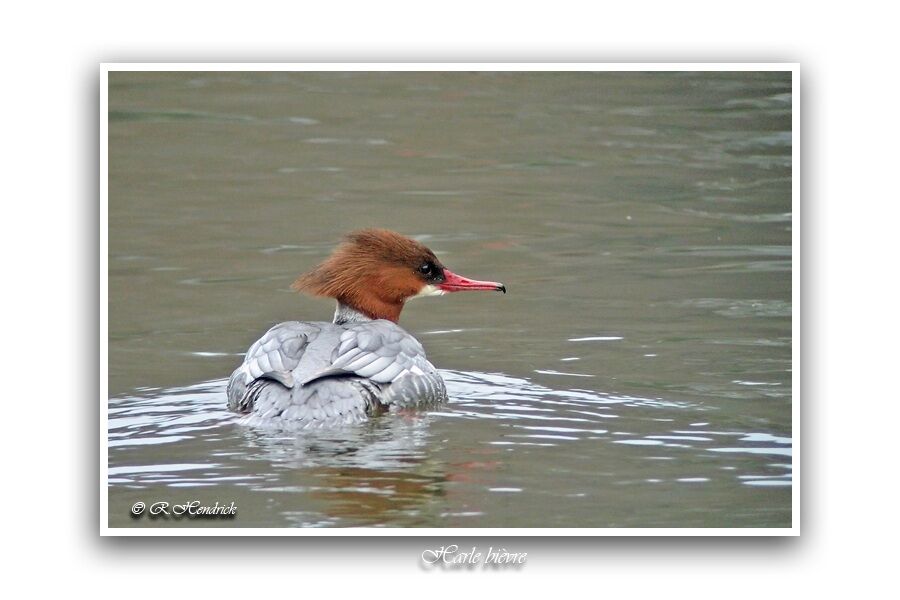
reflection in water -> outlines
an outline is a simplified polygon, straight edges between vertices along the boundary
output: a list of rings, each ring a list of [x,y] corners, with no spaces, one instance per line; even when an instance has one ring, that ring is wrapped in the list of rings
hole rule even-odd
[[[378,524],[388,521],[390,513],[414,511],[431,497],[440,495],[445,477],[439,464],[428,461],[426,451],[429,415],[425,414],[394,415],[373,419],[361,425],[333,430],[313,430],[301,435],[279,435],[246,427],[243,432],[249,455],[269,462],[286,474],[278,483],[257,488],[262,493],[293,493],[307,495],[310,502],[322,505],[322,518],[329,522],[349,521],[358,524]],[[289,512],[284,515],[291,522],[307,523],[306,515]],[[313,484],[299,484],[292,482],[290,473],[303,473],[302,480]]]

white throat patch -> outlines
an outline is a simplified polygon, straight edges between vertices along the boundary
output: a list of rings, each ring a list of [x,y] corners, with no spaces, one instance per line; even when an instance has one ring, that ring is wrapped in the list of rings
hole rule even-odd
[[[423,286],[419,293],[414,296],[410,297],[410,299],[422,297],[437,296],[443,296],[446,292],[438,287],[430,284]]]

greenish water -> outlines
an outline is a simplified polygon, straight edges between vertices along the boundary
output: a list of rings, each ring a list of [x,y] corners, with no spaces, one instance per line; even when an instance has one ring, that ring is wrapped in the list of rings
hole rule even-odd
[[[110,73],[109,96],[109,522],[111,526],[709,527],[783,527],[791,525],[791,73]],[[224,381],[254,339],[279,320],[331,320],[332,305],[289,292],[292,279],[325,257],[344,231],[365,226],[389,227],[424,241],[457,274],[505,282],[508,295],[464,294],[418,300],[406,307],[400,323],[424,344],[430,360],[444,371],[452,401],[436,411],[380,417],[359,428],[287,436],[243,428],[225,410]],[[238,504],[234,521],[132,520],[129,509],[134,502],[195,500]]]

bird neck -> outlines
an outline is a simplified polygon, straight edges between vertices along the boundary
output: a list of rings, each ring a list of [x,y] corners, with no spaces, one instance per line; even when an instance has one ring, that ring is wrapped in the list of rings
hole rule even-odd
[[[373,319],[364,313],[350,306],[338,301],[336,307],[333,319],[333,323],[339,325],[347,323],[355,323],[371,321]]]
[[[404,305],[403,301],[393,301],[385,300],[373,294],[360,295],[340,297],[336,299],[338,304],[336,309],[334,322],[337,323],[339,318],[345,318],[345,322],[356,322],[383,319],[398,323],[400,315]]]

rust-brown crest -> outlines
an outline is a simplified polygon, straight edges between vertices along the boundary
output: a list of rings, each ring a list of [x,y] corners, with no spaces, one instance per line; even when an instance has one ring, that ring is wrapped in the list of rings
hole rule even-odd
[[[440,263],[431,250],[419,242],[395,232],[383,229],[363,229],[347,234],[342,244],[322,263],[309,272],[299,277],[291,286],[294,290],[316,296],[330,297],[375,319],[386,319],[397,322],[405,300],[419,293],[427,282],[417,275],[417,269],[428,261],[442,271]]]

